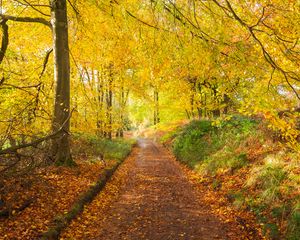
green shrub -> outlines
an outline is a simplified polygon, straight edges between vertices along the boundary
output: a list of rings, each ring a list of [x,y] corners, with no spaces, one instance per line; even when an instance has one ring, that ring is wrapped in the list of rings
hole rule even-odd
[[[209,143],[209,135],[205,138],[203,137],[214,129],[212,126],[210,121],[193,121],[183,128],[174,141],[173,146],[173,151],[176,157],[180,160],[184,162],[193,169],[198,162],[203,160],[206,155],[210,152]]]
[[[283,222],[289,215],[288,231],[285,239],[293,240],[300,239],[300,202],[292,209],[293,203],[296,199],[287,200],[286,196],[290,196],[298,189],[300,178],[297,171],[292,170],[297,169],[299,165],[299,160],[298,153],[287,155],[285,150],[272,154],[268,153],[262,165],[259,158],[254,159],[257,147],[259,151],[259,156],[263,156],[261,151],[264,146],[268,147],[269,141],[262,145],[268,135],[257,121],[249,118],[238,116],[233,116],[230,120],[213,122],[207,121],[193,121],[171,136],[175,136],[173,143],[173,152],[178,159],[197,171],[214,176],[219,173],[232,173],[237,169],[241,168],[251,163],[251,169],[246,183],[241,192],[232,193],[228,193],[227,197],[231,200],[232,204],[238,208],[243,207],[247,207],[256,215],[258,222],[262,224],[267,237],[271,239],[282,239],[278,225],[284,228]],[[216,190],[222,186],[219,179],[215,177],[212,182],[212,188]],[[257,146],[255,141],[259,141]]]
[[[232,116],[230,120],[221,122],[220,127],[222,129],[233,129],[241,133],[248,134],[252,133],[255,128],[257,127],[258,123],[259,122],[253,119],[238,115],[234,115],[236,116]]]
[[[244,117],[234,116],[230,120],[221,122],[218,127],[212,126],[212,122],[207,120],[193,121],[184,127],[181,131],[177,132],[177,135],[173,143],[173,151],[176,157],[181,161],[185,163],[192,168],[203,169],[206,173],[215,174],[220,169],[226,169],[233,170],[238,169],[244,166],[248,163],[247,157],[245,153],[241,153],[237,154],[235,151],[248,136],[256,133],[255,129],[257,128],[258,123],[255,121]]]

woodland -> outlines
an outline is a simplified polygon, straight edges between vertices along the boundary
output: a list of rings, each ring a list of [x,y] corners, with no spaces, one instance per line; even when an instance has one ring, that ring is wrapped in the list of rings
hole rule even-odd
[[[80,235],[87,231],[89,218],[72,230],[69,225],[85,208],[100,191],[119,165],[136,150],[136,136],[152,139],[172,153],[195,183],[203,187],[208,194],[206,200],[216,214],[226,222],[239,225],[243,239],[300,239],[300,124],[300,0],[47,0],[0,0],[0,239],[92,239],[92,235]],[[120,186],[127,184],[121,167],[116,185],[104,191],[113,202]]]

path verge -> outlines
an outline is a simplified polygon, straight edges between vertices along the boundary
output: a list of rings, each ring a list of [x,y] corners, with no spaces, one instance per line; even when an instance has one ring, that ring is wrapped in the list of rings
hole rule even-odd
[[[58,239],[61,233],[70,223],[77,216],[83,211],[86,205],[93,201],[93,200],[105,186],[114,173],[122,163],[124,161],[117,161],[114,165],[106,167],[103,172],[100,176],[98,180],[85,192],[79,196],[77,201],[74,203],[69,211],[64,213],[64,215],[59,215],[54,218],[53,223],[48,229],[47,231],[43,233],[40,239],[43,240],[54,240]]]

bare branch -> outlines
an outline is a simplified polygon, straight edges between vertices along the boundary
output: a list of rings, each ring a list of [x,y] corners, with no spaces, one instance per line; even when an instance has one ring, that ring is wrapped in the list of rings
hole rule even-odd
[[[49,49],[46,53],[46,54],[43,64],[43,68],[41,73],[39,77],[42,78],[43,75],[46,69],[48,61],[49,61],[50,54],[53,52],[53,48]]]
[[[70,0],[67,0],[70,5],[78,17],[79,14],[80,16],[79,10],[72,4]]]
[[[24,2],[24,3],[18,0],[14,0],[14,1],[19,3],[19,4],[27,7],[28,6],[30,7],[41,14],[45,16],[49,17],[52,15],[46,14],[37,8],[38,7],[49,7],[50,9],[50,5],[46,5],[32,4],[27,1],[28,0],[23,0]]]
[[[147,26],[158,30],[160,29],[156,26],[154,26],[140,19],[127,10],[126,9],[126,13],[133,18]]]

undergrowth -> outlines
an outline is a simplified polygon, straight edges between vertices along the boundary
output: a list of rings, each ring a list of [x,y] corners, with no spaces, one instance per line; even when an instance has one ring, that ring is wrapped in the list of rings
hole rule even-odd
[[[256,121],[247,119],[240,117],[233,117],[230,121],[222,122],[216,127],[212,122],[207,120],[197,121],[193,121],[182,129],[179,135],[174,139],[172,148],[175,155],[178,159],[184,162],[192,168],[195,168],[201,171],[212,174],[216,174],[218,170],[222,171],[227,170],[234,170],[244,166],[248,163],[246,153],[238,151],[241,144],[244,141],[251,135],[256,134],[254,130],[257,125]]]
[[[212,189],[216,191],[224,192],[235,208],[242,208],[251,210],[257,217],[258,222],[262,225],[266,236],[270,239],[284,239],[293,240],[300,239],[300,199],[298,190],[300,185],[299,168],[299,159],[298,154],[284,147],[278,140],[273,138],[273,133],[268,130],[264,125],[257,120],[239,116],[234,116],[229,119],[221,121],[211,121],[207,120],[193,121],[186,125],[164,135],[160,140],[164,143],[171,143],[171,147],[176,158],[210,181]]]
[[[76,156],[77,155],[82,155],[82,154],[90,160],[95,161],[103,156],[105,160],[117,160],[119,161],[125,158],[131,151],[132,145],[135,143],[135,139],[130,139],[116,138],[111,140],[109,139],[102,138],[96,135],[90,135],[82,133],[76,133],[73,137],[73,145],[72,149],[73,149],[72,153]]]

